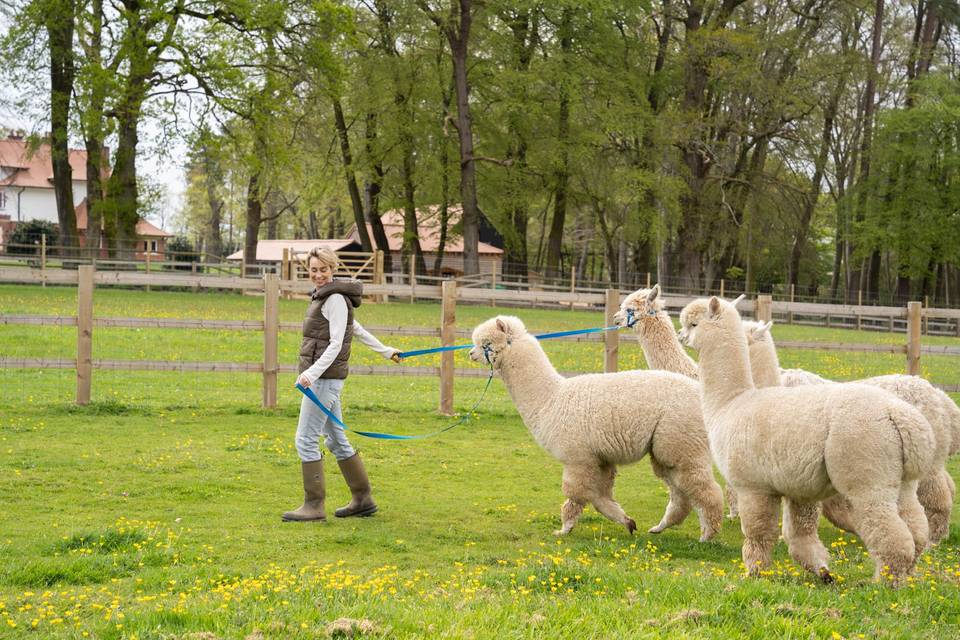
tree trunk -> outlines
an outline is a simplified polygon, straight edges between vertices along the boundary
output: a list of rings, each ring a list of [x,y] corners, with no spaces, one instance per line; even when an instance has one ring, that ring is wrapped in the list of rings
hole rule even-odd
[[[392,256],[379,209],[379,196],[381,192],[384,171],[378,160],[372,164],[372,172],[364,187],[365,199],[365,218],[371,227],[376,248],[383,252],[383,265],[384,273],[392,273]],[[367,113],[365,125],[365,133],[367,156],[373,158],[374,152],[378,123],[376,113],[371,111]]]
[[[870,153],[875,105],[876,82],[878,77],[882,40],[882,27],[884,7],[884,0],[876,0],[874,19],[872,29],[871,62],[868,72],[864,96],[863,122],[860,155],[860,167],[858,182],[861,187],[857,205],[856,219],[862,222],[866,213],[866,184],[870,174]],[[879,281],[879,253],[874,251],[870,258],[871,264],[877,263],[876,273],[870,276],[870,282],[864,282],[864,274],[856,269],[851,272],[851,279],[866,286],[866,299],[876,300],[876,285]],[[855,248],[851,242],[850,252],[855,254]]]
[[[448,33],[453,61],[457,110],[457,123],[460,152],[461,169],[460,190],[462,209],[462,227],[464,271],[466,275],[479,274],[479,225],[480,215],[476,187],[476,175],[469,96],[470,90],[468,79],[468,44],[472,19],[471,10],[472,0],[459,0],[459,29],[449,28]]]
[[[363,252],[372,252],[373,249],[365,222],[363,207],[354,171],[347,127],[339,98],[333,98],[332,102],[334,111],[336,127],[340,144],[346,182],[351,201],[354,219]]]
[[[460,190],[462,211],[461,222],[462,227],[464,271],[467,275],[479,274],[479,223],[481,215],[477,199],[476,176],[470,107],[469,101],[470,87],[468,77],[468,47],[472,22],[472,0],[451,0],[452,4],[448,17],[440,15],[430,7],[425,0],[418,0],[417,4],[437,26],[447,38],[451,51],[455,92],[457,107],[457,126],[461,165]]]
[[[261,191],[261,170],[258,169],[251,173],[248,183],[246,203],[246,229],[244,243],[244,262],[249,268],[256,263],[256,257],[259,231],[262,219],[263,202]],[[248,275],[244,272],[243,276]]]
[[[75,74],[73,47],[74,21],[74,0],[55,0],[47,5],[46,28],[49,40],[50,60],[51,131],[50,142],[54,189],[59,225],[59,243],[69,255],[78,246],[76,214],[72,186],[72,170],[69,160],[69,129],[70,110]]]
[[[558,136],[559,157],[557,162],[556,183],[554,194],[554,213],[551,223],[547,246],[546,267],[546,277],[560,277],[560,263],[562,248],[562,239],[565,222],[569,181],[569,153],[567,148],[570,135],[570,98],[564,77],[559,84]],[[573,8],[565,7],[562,14],[559,30],[561,56],[563,56],[563,67],[565,73],[572,48],[572,28]]]
[[[832,93],[824,110],[824,121],[821,138],[821,144],[815,163],[809,191],[805,200],[797,232],[793,241],[788,268],[788,283],[796,287],[799,283],[799,270],[802,254],[806,244],[810,226],[817,206],[821,190],[822,179],[827,162],[832,141],[833,126],[844,84],[842,78]]]

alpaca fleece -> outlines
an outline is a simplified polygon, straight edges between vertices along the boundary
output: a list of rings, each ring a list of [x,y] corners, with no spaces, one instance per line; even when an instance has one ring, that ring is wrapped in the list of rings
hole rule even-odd
[[[566,534],[572,529],[586,504],[592,504],[598,512],[633,532],[637,526],[612,496],[617,465],[633,463],[649,454],[654,473],[667,484],[671,497],[661,522],[649,530],[653,534],[681,523],[694,507],[700,519],[701,542],[716,535],[722,518],[722,493],[713,476],[708,444],[698,400],[698,385],[684,376],[665,372],[637,371],[608,374],[589,374],[567,379],[559,375],[535,338],[528,333],[518,317],[498,316],[479,325],[474,331],[470,356],[474,361],[488,363],[498,370],[520,415],[534,439],[563,465],[562,492],[567,498],[561,509],[562,527],[556,534]]]
[[[658,282],[652,288],[639,290],[628,295],[621,304],[613,319],[620,327],[626,327],[631,313],[634,319],[633,328],[639,336],[641,347],[649,369],[668,371],[681,374],[693,380],[699,380],[698,366],[679,342],[676,331],[665,306]],[[736,492],[727,484],[724,488],[724,493],[728,507],[728,517],[732,519],[738,517],[738,508]]]
[[[944,393],[922,378],[907,375],[893,374],[864,379],[856,382],[881,388],[917,408],[930,424],[936,441],[932,467],[919,482],[917,492],[918,499],[923,508],[929,524],[929,543],[936,544],[947,536],[955,493],[955,485],[945,466],[947,455],[956,450],[955,431],[960,428],[960,408]],[[770,324],[765,325],[744,321],[743,325],[749,345],[751,369],[757,387],[772,386],[795,386],[813,384],[838,384],[801,369],[780,370],[775,344],[770,333]],[[824,515],[839,528],[856,533],[849,503],[841,497],[833,497],[823,502]]]
[[[927,542],[928,524],[916,496],[916,483],[932,465],[936,445],[930,425],[914,407],[875,387],[860,384],[755,388],[752,376],[747,341],[738,312],[729,303],[714,298],[693,302],[681,312],[681,339],[700,352],[701,399],[712,451],[721,472],[738,493],[744,541],[742,551],[744,564],[754,576],[769,566],[778,534],[777,521],[781,496],[789,500],[791,537],[787,540],[790,553],[801,566],[829,581],[828,555],[808,514],[818,502],[838,493],[850,501],[855,525],[876,564],[876,578],[886,569],[897,584],[908,574]]]

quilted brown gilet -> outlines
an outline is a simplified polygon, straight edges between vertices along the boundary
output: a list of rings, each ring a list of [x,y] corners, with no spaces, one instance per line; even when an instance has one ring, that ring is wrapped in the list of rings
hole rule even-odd
[[[348,362],[350,357],[354,311],[362,303],[362,283],[355,281],[336,280],[314,290],[311,295],[311,301],[303,323],[302,338],[299,354],[298,372],[301,373],[314,364],[320,357],[330,343],[330,329],[329,322],[321,312],[322,305],[331,294],[342,294],[347,302],[348,315],[342,348],[336,358],[320,377],[334,379],[346,379],[349,371]]]

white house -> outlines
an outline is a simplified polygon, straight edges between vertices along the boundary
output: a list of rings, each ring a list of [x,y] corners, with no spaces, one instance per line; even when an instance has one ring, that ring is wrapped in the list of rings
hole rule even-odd
[[[53,172],[50,146],[44,143],[33,151],[21,133],[15,132],[0,141],[0,249],[19,223],[34,220],[44,220],[58,225],[59,221],[53,183]],[[85,150],[70,149],[69,157],[72,173],[73,195],[80,246],[86,246],[87,232],[87,155]],[[132,258],[143,261],[148,253],[156,259],[164,259],[166,241],[173,235],[140,218],[136,226],[137,240]],[[106,258],[107,252],[106,239],[101,235],[100,254]]]
[[[42,220],[58,223],[58,217],[53,184],[52,164],[49,145],[44,144],[31,153],[27,141],[20,135],[14,133],[5,139],[0,140],[0,215],[9,216],[10,221],[16,223],[31,220]],[[72,170],[73,197],[75,205],[79,205],[87,197],[86,170],[86,152],[79,150],[70,150],[70,163]]]

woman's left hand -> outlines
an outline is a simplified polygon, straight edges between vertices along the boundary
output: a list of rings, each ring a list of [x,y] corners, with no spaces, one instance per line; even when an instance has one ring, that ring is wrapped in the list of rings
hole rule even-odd
[[[402,352],[396,350],[390,355],[390,359],[396,363],[400,363],[402,360]]]
[[[297,384],[306,388],[308,388],[311,386],[311,382],[309,378],[304,375],[300,375],[297,380]]]

